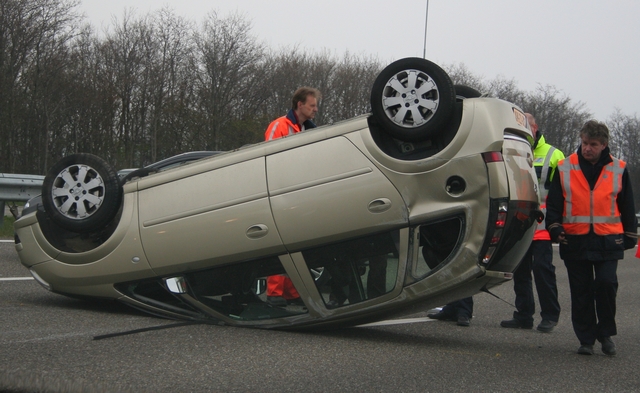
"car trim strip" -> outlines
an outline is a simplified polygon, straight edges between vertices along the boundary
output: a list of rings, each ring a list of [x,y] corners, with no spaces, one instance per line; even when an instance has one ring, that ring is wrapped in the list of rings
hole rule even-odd
[[[272,196],[276,196],[312,187],[342,180],[358,176],[367,174],[373,172],[373,171],[370,167],[366,167],[355,170],[317,179],[307,182],[277,189],[271,190],[270,195]]]
[[[238,198],[221,203],[175,214],[146,221],[142,223],[143,227],[149,227],[180,219],[189,217],[221,209],[232,206],[234,206],[268,197],[266,192],[262,192],[253,195],[249,195],[241,198]]]

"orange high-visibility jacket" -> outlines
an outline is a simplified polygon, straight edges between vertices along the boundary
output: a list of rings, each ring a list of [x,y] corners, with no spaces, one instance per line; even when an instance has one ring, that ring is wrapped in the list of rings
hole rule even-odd
[[[270,124],[265,132],[265,141],[267,141],[295,134],[309,129],[316,128],[316,124],[312,120],[308,119],[300,126],[298,123],[298,119],[293,109],[290,109],[286,116],[283,116],[276,119]]]
[[[561,184],[565,201],[562,225],[568,235],[583,235],[589,233],[592,224],[596,235],[624,234],[616,199],[622,188],[622,177],[626,164],[625,162],[612,157],[613,161],[604,166],[592,191],[579,165],[578,157],[575,152],[567,159],[561,161],[558,166]]]
[[[300,127],[297,123],[294,115],[294,120],[290,119],[289,115],[278,118],[272,121],[265,132],[265,140],[267,141],[279,138],[285,136],[292,135],[301,131]]]

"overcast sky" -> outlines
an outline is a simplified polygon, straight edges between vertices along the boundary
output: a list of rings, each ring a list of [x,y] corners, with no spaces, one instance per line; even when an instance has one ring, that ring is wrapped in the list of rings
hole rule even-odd
[[[640,25],[640,1],[636,0],[429,0],[428,14],[426,18],[427,0],[208,0],[82,0],[80,8],[98,31],[112,24],[113,16],[121,20],[125,9],[131,9],[140,17],[168,5],[177,14],[199,23],[211,11],[218,11],[222,17],[236,12],[246,17],[252,24],[253,33],[273,49],[297,46],[308,51],[328,50],[339,56],[347,51],[360,55],[373,55],[384,63],[405,57],[423,57],[426,19],[427,33],[426,57],[439,64],[464,63],[471,72],[488,80],[499,76],[515,80],[521,89],[531,91],[539,85],[553,85],[576,102],[581,100],[598,120],[606,120],[618,107],[625,115],[636,116],[640,113]]]

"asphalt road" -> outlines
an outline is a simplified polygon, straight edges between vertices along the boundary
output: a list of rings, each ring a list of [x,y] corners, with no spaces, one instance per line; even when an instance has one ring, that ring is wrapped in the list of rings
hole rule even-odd
[[[618,318],[617,357],[602,355],[598,344],[595,356],[576,355],[578,344],[571,327],[568,283],[563,262],[555,255],[562,312],[558,327],[550,335],[531,330],[504,329],[499,326],[500,320],[510,318],[514,307],[485,293],[475,296],[476,305],[471,327],[458,327],[454,323],[427,320],[424,314],[415,315],[416,320],[395,320],[396,324],[353,328],[317,333],[301,333],[202,325],[177,326],[96,340],[97,336],[159,326],[166,327],[177,323],[144,314],[119,304],[81,301],[49,293],[31,279],[15,280],[30,275],[20,264],[12,243],[0,243],[0,391],[117,392],[149,392],[168,391],[191,392],[287,392],[439,392],[443,391],[486,392],[640,392],[640,326],[636,312],[640,305],[640,260],[633,257],[635,250],[630,250],[619,266]],[[492,291],[511,304],[514,297],[511,282]]]

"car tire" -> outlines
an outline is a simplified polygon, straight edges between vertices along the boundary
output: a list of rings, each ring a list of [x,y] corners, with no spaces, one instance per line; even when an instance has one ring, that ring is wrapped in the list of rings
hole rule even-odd
[[[83,153],[66,156],[51,167],[43,182],[42,195],[43,205],[48,216],[52,221],[62,228],[74,232],[92,232],[102,229],[111,222],[119,210],[122,198],[122,189],[116,172],[110,165],[100,158],[94,155]]]
[[[456,84],[454,87],[456,98],[456,100],[461,100],[469,98],[477,98],[482,96],[481,92],[475,89],[465,85]]]
[[[453,112],[456,98],[453,84],[447,73],[433,62],[420,58],[405,58],[392,63],[379,74],[373,85],[371,95],[371,103],[372,113],[383,129],[393,137],[402,141],[413,142],[425,141],[436,135],[448,122]]]

